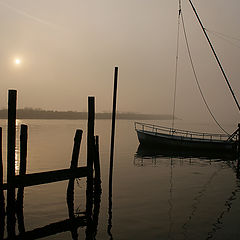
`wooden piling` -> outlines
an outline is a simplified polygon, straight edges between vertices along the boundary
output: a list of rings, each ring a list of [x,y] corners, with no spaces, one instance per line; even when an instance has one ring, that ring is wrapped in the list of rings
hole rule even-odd
[[[76,131],[74,141],[74,145],[72,154],[72,158],[71,162],[70,169],[76,169],[78,166],[78,160],[79,156],[80,148],[82,137],[82,135],[83,131],[79,129],[77,130]]]
[[[111,140],[110,157],[110,161],[109,178],[109,189],[112,188],[112,182],[113,166],[114,148],[115,129],[116,109],[117,93],[118,71],[118,67],[115,67],[114,80],[113,97],[113,102],[112,119],[112,123]]]
[[[3,169],[2,154],[2,129],[0,126],[0,190],[2,190],[3,180]]]
[[[238,157],[237,162],[237,177],[240,178],[240,122],[238,125],[238,132],[237,137],[238,141],[237,152],[237,159]]]
[[[26,170],[27,154],[27,146],[28,130],[28,126],[23,124],[21,125],[20,138],[20,163],[19,176],[22,176],[26,174]],[[24,221],[23,206],[24,192],[24,188],[23,186],[18,188],[16,206],[16,213],[18,221],[18,229],[20,234],[26,233],[25,232],[25,226]]]
[[[93,160],[95,156],[94,132],[95,109],[95,98],[93,97],[88,97],[88,122],[87,143],[87,162],[88,174],[87,178],[86,199],[86,210],[87,224],[86,233],[86,237],[88,240],[90,236],[92,231],[92,218],[93,198]]]
[[[72,154],[72,158],[71,162],[70,169],[77,169],[78,165],[78,161],[80,148],[82,136],[82,130],[77,130],[75,134],[73,151]],[[74,184],[75,178],[70,178],[69,181],[67,191],[67,202],[69,218],[72,221],[74,221],[75,217],[74,212]],[[77,228],[74,224],[71,228],[72,239],[78,239],[78,235]]]
[[[2,129],[0,126],[0,193],[2,197],[3,191],[3,169],[2,154]]]
[[[2,153],[2,129],[0,126],[0,239],[3,239],[4,235],[5,216],[5,205],[3,189],[3,170]]]
[[[115,67],[114,79],[113,96],[113,101],[112,120],[112,124],[111,139],[110,158],[109,178],[109,194],[108,199],[109,203],[108,208],[108,230],[107,229],[108,234],[110,237],[111,240],[112,238],[111,230],[112,226],[112,183],[113,169],[114,151],[114,147],[115,129],[116,109],[117,92],[118,72],[118,67]]]
[[[8,142],[7,149],[8,147],[7,158],[7,182],[10,183],[12,182],[15,175],[15,155],[16,135],[16,107],[17,95],[17,91],[15,90],[9,90],[8,101]]]
[[[93,167],[94,151],[94,130],[95,112],[95,98],[91,96],[89,97],[88,98],[88,121],[87,140],[87,166],[89,169],[89,178],[92,178]]]
[[[99,136],[95,136],[95,153],[94,162],[95,178],[95,186],[97,183],[97,185],[101,184],[101,178],[100,163],[99,148]]]
[[[23,175],[26,174],[26,168],[27,152],[27,146],[28,130],[28,126],[23,124],[21,125],[20,142],[20,164],[19,175]]]
[[[15,237],[15,190],[14,186],[15,168],[15,156],[16,134],[16,111],[17,95],[17,91],[15,90],[9,90],[8,97],[8,131],[7,150],[8,148],[7,155],[7,180],[9,187],[7,193],[7,226],[8,236],[10,239]]]

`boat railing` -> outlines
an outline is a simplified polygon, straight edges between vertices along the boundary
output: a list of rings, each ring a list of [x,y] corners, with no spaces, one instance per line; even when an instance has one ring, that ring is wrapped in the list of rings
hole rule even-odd
[[[238,129],[229,136],[228,137],[227,141],[237,141],[239,132],[239,129]]]
[[[150,132],[156,135],[162,133],[160,134],[165,134],[173,136],[183,137],[185,138],[196,139],[209,140],[211,141],[218,140],[225,141],[223,140],[229,141],[229,135],[223,134],[212,134],[210,133],[190,131],[177,129],[168,127],[160,126],[152,124],[145,123],[135,122],[135,129],[137,130],[141,130],[144,132]]]

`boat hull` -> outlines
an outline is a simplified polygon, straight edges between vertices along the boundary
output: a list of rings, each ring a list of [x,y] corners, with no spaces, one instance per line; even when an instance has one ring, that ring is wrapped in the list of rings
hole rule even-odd
[[[138,138],[141,145],[151,147],[171,147],[179,149],[192,149],[208,151],[236,151],[236,145],[234,142],[220,141],[214,141],[198,139],[193,139],[181,137],[175,137],[170,135],[148,132],[149,131],[136,130],[137,132]]]

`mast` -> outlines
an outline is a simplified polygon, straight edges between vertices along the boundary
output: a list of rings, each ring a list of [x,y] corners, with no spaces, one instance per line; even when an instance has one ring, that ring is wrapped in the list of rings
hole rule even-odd
[[[216,53],[205,29],[195,8],[191,0],[189,0],[189,1],[194,12],[201,27],[208,42],[213,53],[216,60],[223,75],[228,87],[237,106],[240,113],[240,106],[236,97],[231,86],[226,74]]]

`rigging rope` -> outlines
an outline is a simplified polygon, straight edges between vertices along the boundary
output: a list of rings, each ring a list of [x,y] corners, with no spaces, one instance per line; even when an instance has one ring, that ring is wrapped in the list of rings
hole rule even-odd
[[[228,87],[237,106],[240,113],[240,106],[236,97],[231,87],[230,82],[229,82],[224,70],[216,53],[210,40],[202,23],[194,6],[191,0],[189,0],[191,6],[196,16],[199,23],[206,38],[213,53],[217,62],[226,82]]]
[[[180,20],[181,10],[181,0],[179,0],[179,6],[178,21],[177,38],[177,51],[176,58],[175,73],[174,90],[174,97],[173,104],[172,121],[172,129],[174,128],[175,114],[176,98],[177,79],[178,67],[179,50],[179,38],[180,26],[180,22],[181,18]]]
[[[223,37],[237,41],[240,41],[240,38],[233,37],[223,33],[215,31],[205,28],[206,31],[211,33],[223,36]]]
[[[224,34],[222,34],[218,32],[213,31],[206,29],[205,30],[211,34],[212,34],[217,37],[225,41],[226,42],[227,42],[233,46],[238,47],[236,48],[240,48],[240,46],[232,42],[234,41],[232,40],[236,41],[240,41],[240,39],[233,38],[228,36]]]
[[[181,12],[181,18],[183,27],[184,35],[186,43],[188,53],[191,65],[196,82],[202,98],[211,116],[220,129],[228,135],[230,134],[219,124],[219,123],[216,119],[211,110],[204,96],[200,86],[196,72],[194,66],[192,58],[188,41],[185,27],[183,15],[182,10]]]

